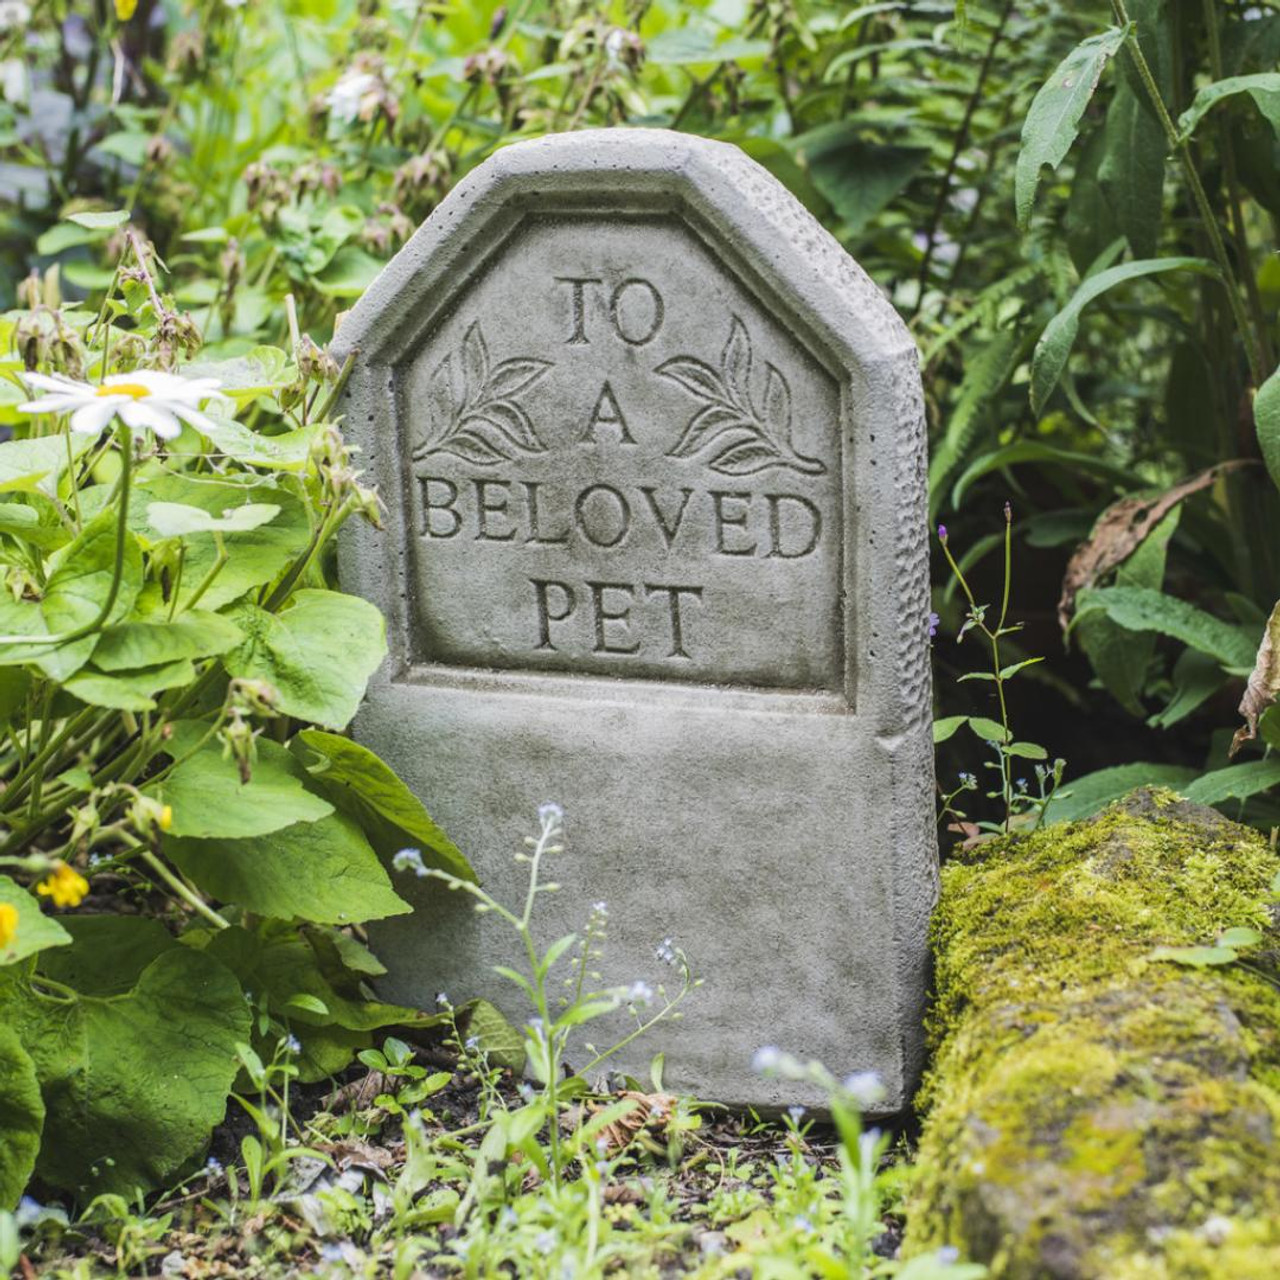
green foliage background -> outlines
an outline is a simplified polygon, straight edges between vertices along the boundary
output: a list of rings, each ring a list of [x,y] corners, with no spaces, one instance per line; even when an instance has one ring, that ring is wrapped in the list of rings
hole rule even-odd
[[[1275,381],[1280,272],[1274,241],[1280,209],[1280,9],[1232,0],[1060,4],[1042,0],[829,4],[799,0],[519,0],[509,5],[355,0],[38,2],[0,34],[0,287],[10,308],[0,420],[19,434],[0,458],[0,485],[15,494],[63,483],[62,440],[27,436],[18,369],[61,358],[62,323],[79,332],[118,284],[128,307],[111,315],[123,342],[186,343],[189,371],[222,377],[238,410],[211,445],[235,464],[201,495],[179,475],[141,475],[134,536],[162,527],[167,502],[217,513],[242,502],[249,475],[272,474],[274,519],[227,535],[236,552],[191,613],[185,649],[171,626],[157,651],[142,632],[41,657],[39,677],[103,707],[158,693],[156,664],[203,663],[233,679],[270,678],[285,726],[259,752],[252,830],[225,816],[248,809],[181,801],[241,785],[215,751],[185,759],[151,790],[175,812],[165,857],[204,892],[253,918],[182,954],[124,938],[133,925],[107,921],[123,959],[110,996],[83,988],[50,1043],[85,1046],[107,999],[145,1023],[165,983],[238,981],[307,1027],[306,1069],[319,1076],[351,1055],[354,1035],[397,1015],[343,1003],[357,991],[322,931],[342,922],[339,897],[298,902],[288,831],[307,823],[305,855],[368,894],[366,919],[396,907],[362,855],[382,830],[447,847],[379,762],[353,758],[340,736],[379,653],[336,684],[327,680],[335,634],[360,634],[359,603],[331,590],[322,564],[295,565],[316,529],[315,434],[294,393],[323,380],[319,351],[350,304],[457,180],[500,145],[550,131],[602,126],[679,128],[734,142],[780,178],[888,292],[921,343],[931,442],[930,501],[979,591],[998,580],[1004,501],[1014,506],[1015,598],[1028,627],[1006,646],[1009,664],[1046,651],[1052,659],[1028,668],[1011,705],[1020,733],[1067,757],[1078,784],[1049,815],[1077,816],[1136,783],[1164,779],[1261,822],[1280,820],[1266,670],[1259,733],[1236,765],[1226,759],[1238,700],[1280,588],[1276,482],[1280,477],[1280,382]],[[1066,653],[1055,612],[1068,557],[1120,498],[1147,504],[1203,469],[1238,460],[1166,512],[1079,592]],[[968,663],[954,644],[964,606],[939,567],[939,711],[990,721],[990,687],[951,684]],[[125,216],[166,268],[177,338],[118,265],[128,257]],[[30,498],[0,502],[0,538],[10,583],[40,536]],[[243,1010],[192,1029],[193,1073],[247,1034]],[[43,1108],[70,1107],[102,1067],[83,1047],[66,1079],[46,1064]],[[163,1181],[152,1133],[97,1186]],[[46,1123],[19,1066],[0,1130],[29,1133]],[[110,522],[81,533],[86,573],[106,571]],[[188,590],[217,554],[191,524]],[[944,775],[969,762],[973,741],[959,734],[940,747]],[[144,598],[146,565],[139,549],[130,598]],[[181,1121],[204,1133],[212,1120],[195,1103]],[[36,343],[18,302],[46,316]],[[26,687],[3,694],[10,717],[26,706]],[[79,925],[65,942],[40,954],[75,956]],[[197,669],[171,666],[164,678],[183,688]],[[54,1160],[45,1177],[84,1187]],[[41,608],[62,607],[50,577]]]

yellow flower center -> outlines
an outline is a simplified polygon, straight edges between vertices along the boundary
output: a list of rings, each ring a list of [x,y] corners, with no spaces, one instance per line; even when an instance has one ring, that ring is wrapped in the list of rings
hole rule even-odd
[[[127,396],[135,400],[146,398],[152,394],[151,390],[143,384],[124,382],[101,386],[95,391],[96,397]]]
[[[7,947],[13,940],[16,934],[18,921],[18,913],[15,907],[8,903],[0,903],[0,947]]]

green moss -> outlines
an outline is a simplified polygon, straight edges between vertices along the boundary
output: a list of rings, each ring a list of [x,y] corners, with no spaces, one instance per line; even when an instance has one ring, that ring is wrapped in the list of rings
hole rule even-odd
[[[928,1027],[934,1061],[921,1098],[927,1111],[908,1237],[909,1252],[951,1242],[991,1264],[994,1277],[1152,1277],[1280,1275],[1280,1267],[1259,1271],[1223,1269],[1224,1259],[1239,1251],[1242,1268],[1280,1251],[1280,1092],[1280,993],[1265,978],[1242,968],[1196,971],[1149,959],[1155,946],[1202,944],[1230,925],[1254,924],[1278,950],[1280,938],[1264,900],[1279,863],[1261,837],[1164,792],[1140,792],[1094,821],[986,846],[944,870],[942,899],[933,924],[937,985]],[[1262,1233],[1221,1226],[1260,1217],[1272,1224]]]

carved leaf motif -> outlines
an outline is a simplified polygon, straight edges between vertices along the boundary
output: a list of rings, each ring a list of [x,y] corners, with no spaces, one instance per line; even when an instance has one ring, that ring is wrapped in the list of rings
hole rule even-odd
[[[699,411],[688,424],[680,440],[668,453],[669,457],[691,457],[716,438],[735,429],[751,430],[738,410],[719,404],[712,404]]]
[[[736,475],[754,474],[774,466],[787,466],[791,465],[770,443],[759,439],[752,439],[731,446],[716,456],[710,463],[712,469],[723,474]]]
[[[776,439],[789,446],[791,441],[791,400],[789,386],[780,371],[771,363],[767,363],[764,402],[764,417],[771,435]]]
[[[503,461],[509,460],[510,455],[488,440],[476,430],[461,430],[437,446],[435,451],[452,454],[472,463],[482,466],[491,466]]]
[[[450,353],[439,363],[428,381],[426,413],[425,421],[415,415],[411,420],[415,423],[414,436],[414,457],[420,456],[430,451],[433,445],[446,436],[455,423],[459,409],[453,386],[452,357]]]
[[[553,367],[552,362],[532,357],[515,357],[502,361],[491,371],[488,350],[479,321],[474,321],[466,328],[458,353],[463,373],[463,396],[458,400],[452,353],[444,357],[430,378],[427,390],[427,418],[429,427],[415,443],[415,458],[438,452],[449,453],[480,466],[491,466],[521,454],[539,454],[547,452],[524,409],[511,397],[530,388]]]
[[[518,405],[508,400],[494,400],[484,404],[467,419],[464,425],[474,429],[478,422],[489,424],[519,450],[529,453],[543,453],[547,451],[536,435],[528,417]]]
[[[691,394],[701,400],[726,404],[731,402],[720,374],[708,364],[695,358],[686,356],[669,359],[655,370],[658,374],[676,383]]]
[[[529,357],[518,357],[502,361],[493,369],[484,386],[483,392],[484,398],[496,400],[516,395],[532,387],[553,366],[550,361]]]
[[[822,461],[799,454],[792,446],[792,408],[790,386],[778,367],[767,361],[762,416],[750,392],[753,355],[749,332],[739,317],[732,316],[729,336],[721,353],[719,373],[708,364],[690,355],[671,358],[656,371],[705,403],[693,417],[666,456],[676,458],[692,457],[712,445],[716,446],[708,462],[711,469],[727,475],[748,475],[777,466],[813,475],[825,474],[827,467]]]
[[[487,347],[478,321],[473,321],[464,334],[461,349],[465,383],[464,388],[464,403],[472,407],[481,400],[488,378],[489,363]]]
[[[752,362],[752,348],[749,335],[744,324],[738,317],[733,316],[729,337],[721,355],[721,370],[725,384],[731,391],[735,402],[748,412],[753,412],[750,385]]]

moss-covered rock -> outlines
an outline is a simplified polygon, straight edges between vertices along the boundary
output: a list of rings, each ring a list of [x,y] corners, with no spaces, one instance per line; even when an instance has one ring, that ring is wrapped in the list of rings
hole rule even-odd
[[[942,898],[933,924],[937,988],[929,1028],[933,1057],[921,1100],[926,1114],[908,1236],[908,1252],[954,1243],[970,1258],[989,1262],[996,1280],[1213,1280],[1280,1277],[1280,993],[1272,983],[1280,939],[1267,894],[1280,863],[1261,836],[1166,791],[1138,792],[1091,821],[985,846],[944,868]],[[1261,929],[1266,939],[1245,964],[1198,970],[1150,959],[1154,947],[1203,944],[1238,924]]]

